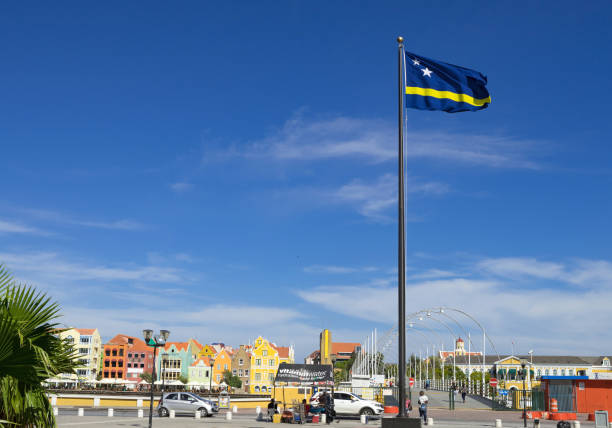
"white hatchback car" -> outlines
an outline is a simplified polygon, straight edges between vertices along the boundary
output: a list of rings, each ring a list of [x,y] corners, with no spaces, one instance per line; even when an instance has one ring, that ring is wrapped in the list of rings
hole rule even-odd
[[[334,409],[337,415],[351,416],[366,415],[381,415],[384,411],[384,407],[376,401],[364,399],[354,394],[346,392],[334,392],[333,396],[334,404]],[[317,392],[311,399],[311,405],[318,406],[321,392]]]

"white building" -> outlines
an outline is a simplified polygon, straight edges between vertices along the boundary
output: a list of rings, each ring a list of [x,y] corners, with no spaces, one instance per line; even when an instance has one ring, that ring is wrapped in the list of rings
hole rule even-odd
[[[73,344],[74,350],[77,356],[78,365],[76,369],[76,374],[63,374],[61,378],[74,380],[91,382],[96,380],[100,366],[102,347],[101,337],[97,329],[83,329],[71,328],[59,333],[59,337],[67,340]]]

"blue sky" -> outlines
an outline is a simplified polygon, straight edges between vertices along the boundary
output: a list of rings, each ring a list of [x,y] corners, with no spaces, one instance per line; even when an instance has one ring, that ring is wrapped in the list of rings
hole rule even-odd
[[[262,334],[279,343],[295,345],[298,359],[316,347],[319,329],[330,328],[337,340],[361,340],[374,326],[383,333],[394,325],[396,313],[396,37],[403,34],[408,51],[475,69],[487,75],[493,102],[489,109],[475,113],[408,112],[408,311],[443,305],[463,308],[485,323],[499,350],[542,353],[608,353],[612,274],[610,189],[612,185],[609,100],[612,91],[609,23],[612,7],[609,2],[328,2],[258,2],[108,2],[97,4],[36,2],[0,5],[0,45],[4,56],[0,70],[0,139],[4,164],[0,171],[0,260],[20,279],[38,286],[62,303],[67,325],[98,328],[106,339],[118,333],[138,335],[144,327],[170,328],[173,338],[244,343]],[[409,346],[416,351],[423,345],[416,336]]]

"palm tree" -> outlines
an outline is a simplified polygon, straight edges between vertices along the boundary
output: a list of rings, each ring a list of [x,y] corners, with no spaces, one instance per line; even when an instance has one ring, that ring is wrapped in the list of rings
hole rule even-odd
[[[17,283],[1,264],[0,267],[0,427],[55,427],[56,425],[51,405],[42,385],[45,379],[64,373],[73,372],[76,365],[74,350],[69,343],[59,338],[57,334],[61,330],[55,321],[59,316],[59,305],[51,300],[43,293],[38,292],[32,287]]]

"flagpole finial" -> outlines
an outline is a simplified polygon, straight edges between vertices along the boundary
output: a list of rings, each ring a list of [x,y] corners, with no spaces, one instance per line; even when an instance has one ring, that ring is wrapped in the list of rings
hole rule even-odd
[[[404,40],[402,36],[398,36],[397,38],[397,42],[399,43],[403,43],[403,39]]]

